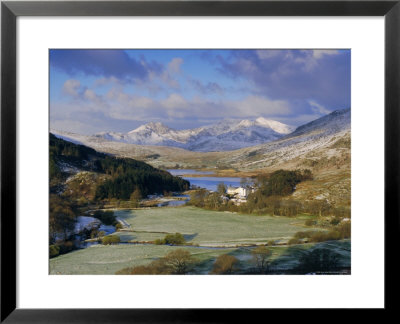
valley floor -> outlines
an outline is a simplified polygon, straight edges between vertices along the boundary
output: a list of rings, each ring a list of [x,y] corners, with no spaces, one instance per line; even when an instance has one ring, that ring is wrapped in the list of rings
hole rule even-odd
[[[116,210],[115,214],[125,225],[124,229],[113,234],[120,236],[122,244],[108,246],[96,245],[50,259],[49,270],[51,274],[112,274],[124,268],[145,265],[156,259],[161,258],[171,251],[183,248],[189,251],[195,259],[195,265],[190,274],[209,274],[218,255],[229,254],[234,256],[240,261],[236,266],[235,274],[248,273],[254,270],[255,266],[251,252],[256,245],[265,244],[273,239],[276,245],[267,247],[271,250],[270,265],[274,272],[286,271],[294,268],[298,263],[300,254],[305,250],[310,250],[322,247],[335,252],[340,258],[340,267],[350,268],[350,240],[303,244],[290,246],[278,246],[288,241],[297,232],[306,230],[304,224],[307,217],[299,217],[295,218],[266,216],[244,215],[227,212],[218,212],[183,206],[125,210]],[[161,239],[168,233],[182,233],[189,245],[183,246],[175,246],[148,244],[142,243]],[[315,230],[325,230],[317,228],[311,228]]]

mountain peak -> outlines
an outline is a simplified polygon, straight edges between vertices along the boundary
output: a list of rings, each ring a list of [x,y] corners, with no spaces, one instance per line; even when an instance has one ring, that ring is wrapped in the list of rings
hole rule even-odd
[[[276,132],[280,134],[288,134],[292,132],[295,128],[289,125],[273,120],[264,118],[265,117],[260,117],[255,120],[257,125],[265,127],[268,127],[272,129]]]
[[[172,129],[165,125],[160,122],[151,122],[144,124],[133,130],[128,133],[129,134],[136,133],[144,131],[153,131],[162,134],[166,133],[172,130]]]

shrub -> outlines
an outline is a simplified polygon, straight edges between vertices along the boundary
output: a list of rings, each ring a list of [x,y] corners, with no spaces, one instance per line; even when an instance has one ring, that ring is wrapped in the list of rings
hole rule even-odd
[[[97,228],[93,228],[91,231],[90,235],[90,239],[91,237],[92,239],[98,237],[98,235],[99,233]]]
[[[316,225],[317,222],[315,220],[309,219],[310,220],[306,220],[305,223],[306,226],[312,226]]]
[[[341,238],[341,236],[339,232],[337,231],[330,231],[328,232],[318,232],[312,235],[313,236],[309,239],[313,242],[321,242],[333,240],[340,240]]]
[[[65,241],[60,244],[57,244],[60,250],[59,249],[59,254],[64,254],[69,252],[75,249],[75,246],[73,242],[71,241]]]
[[[56,245],[50,245],[49,248],[49,252],[50,258],[52,258],[58,256],[60,251],[60,247]]]
[[[339,240],[351,237],[351,223],[344,223],[327,232],[319,231],[313,231],[297,232],[291,240],[289,240],[288,244],[296,244],[300,243],[300,239],[308,238],[310,242],[321,242],[333,240]]]
[[[333,218],[330,222],[331,225],[338,225],[341,221],[341,219],[337,217]]]
[[[170,270],[172,274],[184,274],[188,272],[189,268],[192,264],[193,263],[193,259],[189,251],[188,251],[184,249],[178,249],[168,253],[161,261],[160,265],[163,267],[167,266]]]
[[[149,266],[139,266],[132,268],[129,274],[146,274],[144,275],[151,274],[159,274],[161,273],[157,273],[152,265],[147,265]]]
[[[238,263],[238,259],[235,257],[227,254],[223,254],[218,257],[215,262],[213,266],[213,268],[211,272],[213,274],[228,274],[232,273],[234,269],[234,265]]]
[[[118,222],[115,226],[116,231],[118,231],[123,228],[122,224]]]
[[[288,245],[300,244],[301,243],[300,239],[296,238],[293,238],[288,241]]]
[[[165,262],[163,258],[161,258],[161,259],[153,261],[148,265],[144,265],[133,267],[128,267],[120,270],[115,273],[118,275],[138,275],[145,274],[143,275],[165,274],[171,274],[171,273],[170,269],[166,266],[165,267]]]
[[[351,236],[351,224],[350,222],[346,222],[337,227],[336,230],[341,234],[341,238],[350,238]]]
[[[157,245],[161,245],[165,244],[165,243],[164,239],[157,239],[153,242]]]
[[[130,267],[122,269],[116,272],[116,274],[186,274],[194,263],[194,261],[191,255],[187,250],[181,249],[176,249],[178,250],[172,251],[163,257],[159,259],[153,261],[148,265],[144,266]]]
[[[120,237],[117,235],[109,235],[102,238],[102,244],[105,245],[110,245],[120,243]]]
[[[276,243],[275,242],[274,240],[269,240],[267,244],[269,245],[267,246],[272,246]]]
[[[128,268],[124,268],[115,272],[116,275],[127,275],[132,274],[132,272],[134,268],[132,267],[126,267]]]
[[[180,233],[176,233],[174,234],[167,234],[164,239],[164,244],[177,245],[182,245],[186,243],[184,236]]]
[[[301,231],[296,233],[295,232],[294,238],[300,239],[307,238],[311,238],[315,233],[319,233],[315,231]]]

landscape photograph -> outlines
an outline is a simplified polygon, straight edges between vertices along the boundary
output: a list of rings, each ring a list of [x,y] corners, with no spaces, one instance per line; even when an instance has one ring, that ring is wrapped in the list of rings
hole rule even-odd
[[[351,49],[49,49],[49,275],[351,275]]]

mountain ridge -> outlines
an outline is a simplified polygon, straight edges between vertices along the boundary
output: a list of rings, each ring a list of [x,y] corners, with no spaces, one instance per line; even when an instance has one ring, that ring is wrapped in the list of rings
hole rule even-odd
[[[256,118],[258,119],[252,120],[247,119],[241,120],[227,119],[215,124],[191,129],[175,130],[160,122],[151,122],[140,126],[126,133],[110,132],[103,132],[95,134],[96,137],[118,142],[122,142],[130,144],[171,146],[199,152],[226,151],[232,150],[272,141],[277,139],[293,131],[294,127],[272,120],[261,117]]]
[[[62,138],[84,144],[97,150],[118,156],[137,158],[157,167],[174,168],[178,163],[181,168],[205,167],[212,168],[222,166],[228,166],[235,169],[247,171],[263,169],[289,168],[308,168],[321,167],[327,163],[331,165],[342,164],[341,159],[347,161],[346,165],[350,166],[349,161],[351,138],[351,109],[346,109],[337,111],[306,124],[298,127],[295,131],[274,141],[230,151],[214,152],[197,152],[169,146],[148,146],[112,141],[99,137],[82,135],[52,130],[55,135]]]

